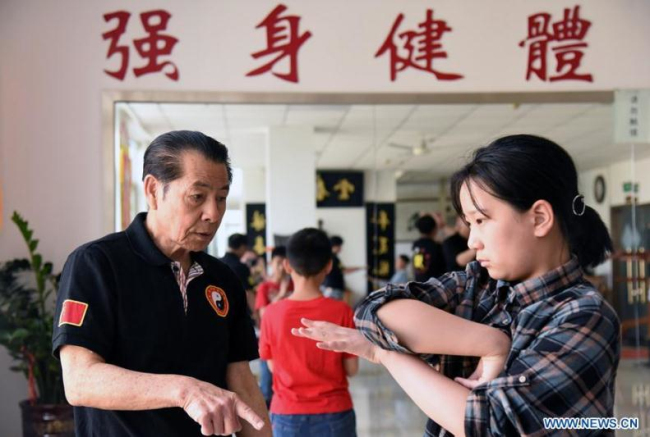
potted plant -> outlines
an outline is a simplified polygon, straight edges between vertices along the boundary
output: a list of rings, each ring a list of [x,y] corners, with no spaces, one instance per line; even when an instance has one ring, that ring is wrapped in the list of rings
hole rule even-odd
[[[18,213],[14,212],[12,219],[20,231],[28,249],[29,259],[13,259],[0,265],[0,344],[4,346],[16,363],[10,370],[24,373],[28,380],[29,398],[19,403],[22,411],[23,437],[42,436],[74,436],[74,428],[72,408],[65,400],[60,363],[51,355],[51,345],[54,313],[52,302],[57,289],[57,276],[52,273],[52,263],[43,261],[42,256],[36,251],[39,241],[33,238],[33,233],[28,224]]]

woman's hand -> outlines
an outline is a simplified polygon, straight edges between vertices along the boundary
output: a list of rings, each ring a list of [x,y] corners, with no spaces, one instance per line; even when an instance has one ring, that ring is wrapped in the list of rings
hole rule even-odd
[[[503,370],[507,355],[494,355],[481,358],[474,372],[467,378],[456,377],[454,380],[465,387],[471,390],[481,384],[486,383],[496,378]]]
[[[316,346],[321,349],[339,352],[343,352],[355,355],[374,363],[379,363],[383,350],[369,342],[360,332],[355,329],[343,327],[329,322],[321,321],[314,321],[303,318],[301,321],[304,327],[294,328],[291,331],[293,335],[310,339],[317,341]]]

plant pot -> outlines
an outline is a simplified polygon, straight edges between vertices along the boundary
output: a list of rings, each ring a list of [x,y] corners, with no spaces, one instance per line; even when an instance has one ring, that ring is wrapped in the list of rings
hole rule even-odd
[[[74,437],[74,424],[73,407],[67,404],[41,404],[31,405],[27,399],[19,403],[21,408],[22,416],[23,437]]]

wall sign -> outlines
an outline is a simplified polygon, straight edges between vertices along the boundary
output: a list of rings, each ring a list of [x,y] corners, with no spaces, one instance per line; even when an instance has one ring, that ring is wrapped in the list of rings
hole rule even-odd
[[[394,272],[395,244],[395,203],[366,203],[366,210],[367,250],[367,263],[369,267],[369,276],[381,280],[389,280]],[[368,293],[372,292],[376,287],[372,281],[368,281]]]
[[[364,176],[363,172],[338,171],[318,171],[316,176],[317,180],[317,185],[316,200],[318,208],[329,207],[362,207],[364,198]]]
[[[259,256],[265,257],[266,249],[266,222],[265,203],[250,203],[246,205],[246,232],[248,239],[248,246]]]

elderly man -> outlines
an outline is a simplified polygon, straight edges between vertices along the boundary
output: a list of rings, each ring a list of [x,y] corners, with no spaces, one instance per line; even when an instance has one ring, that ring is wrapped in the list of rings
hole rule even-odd
[[[240,281],[226,265],[203,252],[216,233],[224,214],[232,176],[226,146],[199,132],[176,131],[161,135],[152,142],[145,153],[143,179],[149,211],[138,215],[127,229],[81,246],[70,255],[62,274],[54,324],[53,352],[61,361],[67,399],[75,408],[76,436],[184,436],[212,435],[271,436],[264,400],[247,363],[258,356],[253,326],[246,310],[246,297]]]

